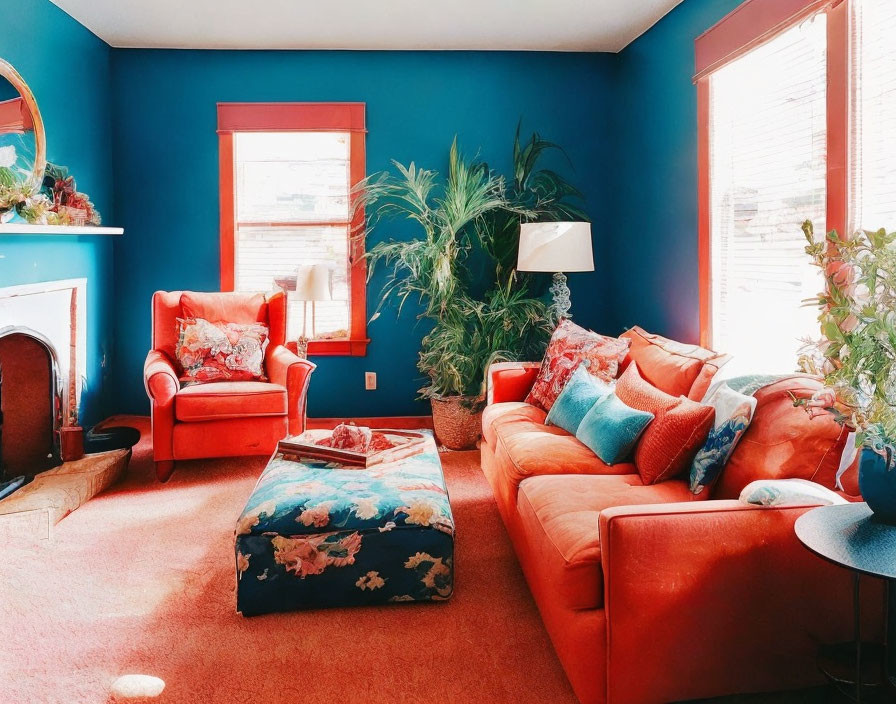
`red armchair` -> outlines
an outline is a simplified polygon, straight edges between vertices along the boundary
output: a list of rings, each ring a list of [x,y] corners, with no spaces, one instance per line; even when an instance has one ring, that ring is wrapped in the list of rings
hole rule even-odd
[[[152,304],[152,346],[144,365],[144,383],[151,402],[153,449],[157,477],[164,482],[170,477],[176,460],[226,456],[263,455],[272,453],[278,441],[287,435],[295,435],[304,431],[306,418],[306,395],[314,364],[297,356],[284,346],[286,334],[286,296],[282,292],[267,296],[263,294],[172,292],[154,293]],[[269,326],[269,342],[265,357],[265,367],[270,382],[239,381],[198,384],[181,388],[175,355],[178,332],[176,318],[190,315],[211,320],[243,323],[261,322]]]

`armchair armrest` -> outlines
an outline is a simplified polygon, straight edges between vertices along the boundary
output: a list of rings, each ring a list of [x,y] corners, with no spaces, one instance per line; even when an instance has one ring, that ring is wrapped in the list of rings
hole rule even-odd
[[[529,392],[538,374],[541,364],[537,362],[503,362],[490,365],[487,372],[487,404],[517,401],[523,401]]]
[[[852,574],[813,555],[798,540],[793,529],[796,519],[814,506],[764,508],[733,501],[707,501],[607,508],[599,520],[608,640],[608,702],[676,701],[702,698],[735,691],[759,691],[806,686],[820,681],[815,664],[819,643],[843,642],[852,638]],[[864,589],[867,636],[880,631],[882,593],[877,583]],[[650,662],[650,677],[636,664]]]
[[[149,350],[144,366],[144,384],[148,395],[153,402],[164,405],[171,402],[178,391],[180,387],[179,379],[173,364],[166,354],[158,350]]]
[[[308,360],[301,358],[282,345],[267,349],[266,357],[266,368],[272,383],[284,386],[287,390],[289,407],[288,424],[290,435],[296,435],[304,432],[306,419],[307,393],[311,375],[317,365]]]

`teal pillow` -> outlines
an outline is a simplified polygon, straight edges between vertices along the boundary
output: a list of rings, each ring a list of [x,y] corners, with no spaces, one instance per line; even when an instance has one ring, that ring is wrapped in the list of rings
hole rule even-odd
[[[621,462],[629,456],[639,437],[654,418],[652,413],[631,408],[618,398],[615,393],[611,393],[594,405],[578,426],[576,437],[587,446],[605,463],[611,465]]]
[[[605,382],[591,375],[584,364],[580,364],[561,391],[550,410],[545,420],[545,425],[553,425],[562,428],[574,436],[582,420],[595,403],[612,393],[612,388]]]

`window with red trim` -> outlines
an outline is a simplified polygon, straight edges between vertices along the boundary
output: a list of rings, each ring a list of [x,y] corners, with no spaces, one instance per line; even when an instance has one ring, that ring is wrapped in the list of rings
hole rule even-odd
[[[879,230],[882,226],[890,230],[896,229],[896,47],[893,42],[896,35],[896,3],[892,0],[862,0],[855,3],[851,34],[853,39],[851,82],[855,92],[850,145],[852,157],[851,208],[850,217],[851,229]]]
[[[696,40],[699,133],[699,245],[701,342],[732,354],[750,371],[786,372],[794,370],[801,338],[819,336],[815,310],[801,306],[803,300],[814,297],[824,284],[805,254],[800,224],[810,218],[817,232],[834,229],[841,233],[856,227],[896,229],[896,193],[896,146],[887,125],[896,125],[896,55],[889,39],[896,30],[896,11],[891,0],[749,0]]]
[[[362,238],[358,235],[364,214],[353,212],[352,189],[364,176],[364,104],[352,103],[295,103],[227,104],[218,105],[218,128],[220,144],[221,222],[221,290],[266,291],[280,287],[288,292],[287,338],[309,337],[308,354],[363,355],[366,350],[366,288]],[[312,265],[314,269],[314,286],[307,281]]]

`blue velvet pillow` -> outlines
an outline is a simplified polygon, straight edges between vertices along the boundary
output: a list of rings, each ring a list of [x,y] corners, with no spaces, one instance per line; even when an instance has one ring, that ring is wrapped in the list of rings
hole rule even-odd
[[[574,435],[582,420],[591,408],[600,400],[612,393],[612,386],[590,374],[585,365],[581,364],[572,375],[555,401],[545,420],[545,425],[555,425]]]
[[[655,417],[652,413],[631,408],[618,398],[615,393],[611,393],[594,405],[578,426],[576,437],[587,446],[604,462],[610,465],[621,462],[628,457],[641,434]]]

